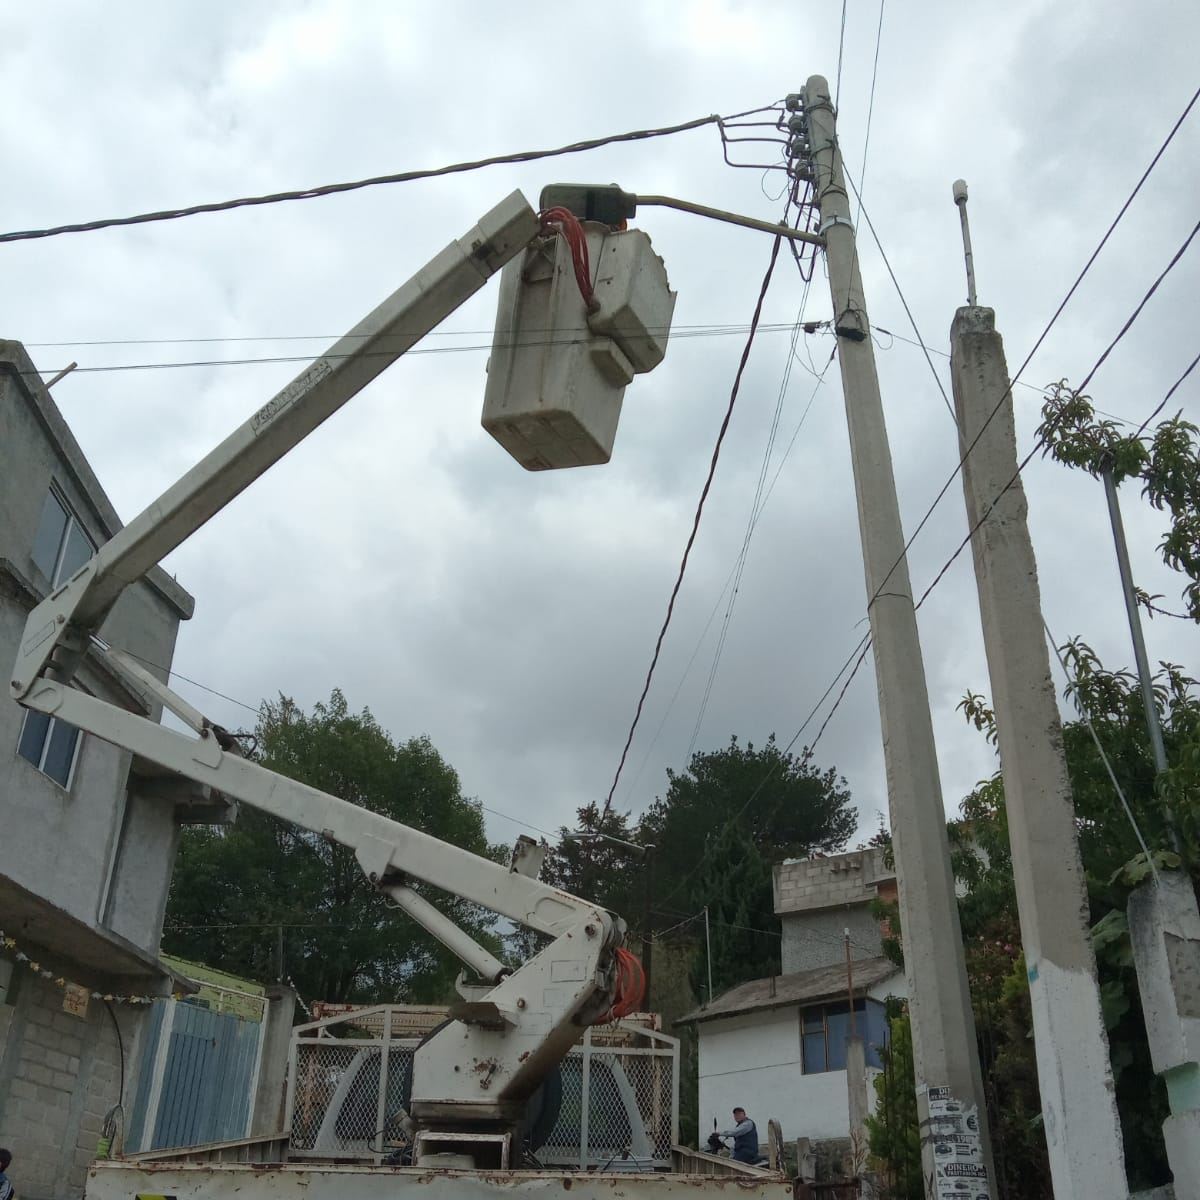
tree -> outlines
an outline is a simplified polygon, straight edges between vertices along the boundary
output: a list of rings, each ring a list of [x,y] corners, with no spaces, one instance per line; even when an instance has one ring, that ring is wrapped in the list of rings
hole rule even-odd
[[[1077,638],[1061,648],[1071,681],[1066,693],[1088,717],[1065,723],[1063,740],[1075,805],[1101,993],[1130,1185],[1135,1189],[1157,1186],[1169,1177],[1160,1129],[1167,1112],[1164,1088],[1150,1065],[1125,913],[1129,891],[1147,878],[1152,866],[1189,869],[1195,884],[1200,877],[1200,686],[1175,664],[1161,663],[1152,688],[1171,769],[1156,778],[1139,683],[1130,671],[1106,669],[1086,643]],[[1001,1196],[1048,1196],[1045,1145],[1041,1119],[1026,968],[1020,942],[1002,777],[999,772],[978,784],[962,803],[962,820],[950,826],[955,873],[963,889],[960,912]],[[1200,620],[1200,452],[1197,427],[1176,417],[1161,422],[1150,437],[1122,434],[1114,423],[1097,419],[1091,401],[1062,382],[1049,388],[1039,435],[1057,462],[1098,475],[1110,469],[1116,481],[1140,479],[1144,497],[1169,519],[1159,550],[1165,562],[1188,578],[1183,593],[1188,619]],[[969,692],[960,707],[969,721],[996,744],[995,716],[984,698]],[[1149,862],[1113,782],[1114,775],[1151,855]],[[1169,851],[1168,809],[1181,841],[1181,855]],[[1151,616],[1165,612],[1143,591],[1138,598]]]
[[[1072,389],[1065,379],[1048,387],[1038,434],[1046,452],[1065,465],[1085,470],[1095,477],[1110,469],[1117,485],[1127,478],[1141,480],[1143,496],[1158,510],[1167,513],[1170,525],[1158,547],[1165,563],[1188,578],[1183,594],[1189,618],[1200,622],[1200,429],[1179,414],[1158,424],[1151,438],[1143,435],[1144,426],[1131,435],[1121,433],[1114,421],[1098,419],[1091,398]],[[1139,598],[1149,612],[1159,611],[1145,592]]]
[[[459,965],[446,950],[368,884],[351,851],[243,805],[235,825],[184,830],[168,905],[165,945],[173,953],[252,978],[274,979],[279,972],[277,937],[282,929],[285,976],[291,976],[302,996],[329,1001],[436,1001],[450,998]],[[308,715],[287,697],[263,706],[256,728],[258,762],[270,769],[482,855],[497,857],[485,839],[481,807],[462,796],[458,777],[425,736],[397,744],[366,709],[353,715],[342,692],[334,689],[328,703],[318,703]],[[491,916],[457,898],[431,892],[428,897],[477,938],[499,950]]]
[[[779,924],[774,912],[771,865],[754,844],[748,832],[736,822],[715,833],[698,876],[698,896],[704,897],[710,931],[702,943],[698,937],[693,966],[693,990],[709,999],[708,982],[710,971],[714,996],[746,980],[777,975],[781,971]]]
[[[1046,1167],[1031,1030],[1032,1024],[1016,906],[1002,777],[998,773],[978,786],[962,803],[963,823],[954,828],[956,874],[967,889],[960,908],[976,1022],[980,1032],[998,1170],[1013,1180],[1014,1195],[1033,1195]],[[1160,1128],[1167,1111],[1163,1086],[1151,1068],[1124,912],[1130,890],[1148,876],[1149,865],[1085,719],[1066,723],[1063,742],[1071,781],[1118,1106],[1131,1185],[1150,1188],[1169,1178]],[[1178,764],[1165,781],[1156,781],[1138,681],[1128,672],[1106,670],[1086,644],[1076,639],[1063,649],[1073,680],[1069,690],[1086,712],[1157,866],[1199,862],[1195,833],[1200,802],[1191,765],[1199,760],[1200,685],[1169,663],[1154,677],[1168,759]],[[994,717],[983,698],[969,694],[961,706],[969,719],[995,742]],[[1184,860],[1168,851],[1164,799],[1170,799],[1184,842]]]
[[[873,1084],[876,1096],[875,1112],[866,1119],[869,1147],[876,1171],[884,1180],[886,1200],[923,1200],[924,1193],[910,1020],[907,1013],[893,1003],[889,1008],[889,1045],[880,1048],[883,1069],[876,1077]]]
[[[758,854],[769,861],[842,849],[857,825],[846,782],[832,769],[821,772],[803,752],[797,756],[780,750],[773,734],[762,748],[740,745],[735,735],[724,749],[694,754],[685,772],[668,771],[668,791],[651,805],[639,825],[640,837],[657,845],[658,897],[693,901],[704,893],[696,885],[697,867],[707,861],[708,843],[732,822],[743,831]]]
[[[630,828],[628,815],[612,809],[602,816],[600,807],[593,803],[578,809],[575,830],[561,829],[559,842],[547,853],[541,877],[547,882],[598,904],[623,918],[640,935],[645,881],[645,855],[638,847],[642,841],[639,830]],[[576,831],[600,836],[581,839],[568,838],[568,834]]]

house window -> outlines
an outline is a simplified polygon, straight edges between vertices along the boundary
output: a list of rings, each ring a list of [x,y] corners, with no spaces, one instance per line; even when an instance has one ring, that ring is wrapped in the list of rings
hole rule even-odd
[[[95,553],[95,545],[55,489],[51,488],[47,495],[32,552],[33,561],[54,588],[74,574]]]
[[[29,762],[64,788],[69,787],[80,740],[78,729],[46,714],[27,709],[17,752]]]
[[[850,1009],[847,1001],[805,1007],[801,1011],[802,1069],[805,1075],[846,1069],[846,1041],[850,1034]],[[864,1039],[867,1066],[882,1068],[882,1062],[879,1050],[887,1041],[886,1008],[878,1000],[859,998],[854,1003],[857,1034]]]

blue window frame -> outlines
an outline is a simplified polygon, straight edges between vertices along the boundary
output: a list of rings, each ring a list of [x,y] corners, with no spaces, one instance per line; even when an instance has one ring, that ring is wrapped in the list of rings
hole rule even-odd
[[[802,1061],[802,1070],[806,1075],[846,1069],[846,1041],[850,1033],[850,1010],[848,1002],[842,1001],[804,1007],[800,1012]],[[887,1026],[885,1005],[873,999],[859,997],[854,1004],[857,1033],[864,1039],[867,1065],[881,1069],[880,1048],[887,1043]]]

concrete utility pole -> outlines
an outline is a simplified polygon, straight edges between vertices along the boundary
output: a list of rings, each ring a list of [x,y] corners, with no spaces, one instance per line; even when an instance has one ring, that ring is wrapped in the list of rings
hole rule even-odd
[[[1200,1196],[1200,912],[1190,877],[1185,872],[1158,870],[1153,878],[1130,895],[1127,912],[1133,953],[1153,1068],[1165,1081],[1171,1111],[1162,1129],[1177,1196]],[[1113,471],[1105,470],[1103,476],[1134,651],[1157,774],[1161,775],[1168,767],[1138,608]],[[1178,835],[1168,809],[1168,829],[1173,848],[1180,849]]]
[[[829,87],[823,76],[809,78],[803,100],[821,231],[824,237],[856,488],[882,728],[907,977],[926,1195],[932,1200],[965,1194],[957,1186],[970,1181],[970,1199],[996,1196],[985,1103],[966,972],[927,689],[890,454]],[[935,1157],[935,1144],[958,1150],[952,1163]]]
[[[1055,1200],[1128,1200],[1119,1120],[1088,920],[1087,897],[1074,823],[1074,806],[1044,631],[1036,564],[1026,519],[1027,504],[1018,469],[1012,396],[1002,343],[990,308],[969,305],[958,309],[951,328],[951,370],[956,412],[965,456],[962,475],[997,729],[1021,931],[1029,980],[1040,1094]],[[965,200],[954,193],[965,223]]]

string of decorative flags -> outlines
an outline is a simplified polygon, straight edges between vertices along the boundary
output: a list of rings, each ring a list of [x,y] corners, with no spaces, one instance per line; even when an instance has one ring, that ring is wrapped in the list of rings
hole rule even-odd
[[[91,999],[126,1005],[148,1005],[159,999],[166,998],[159,995],[130,995],[99,991],[77,983],[43,966],[39,960],[35,959],[20,949],[15,939],[0,930],[0,945],[6,951],[11,952],[15,961],[36,975],[65,991],[70,987],[87,993]],[[180,992],[174,992],[171,998],[181,1000],[185,996]]]

